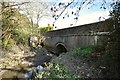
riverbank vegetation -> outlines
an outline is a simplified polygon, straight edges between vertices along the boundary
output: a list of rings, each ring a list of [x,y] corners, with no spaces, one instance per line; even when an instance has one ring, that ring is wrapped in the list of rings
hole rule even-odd
[[[67,66],[59,64],[59,62],[54,61],[52,62],[51,62],[47,64],[46,65],[45,69],[44,70],[44,71],[40,72],[42,73],[39,73],[37,78],[71,78],[71,80],[73,80],[75,78],[80,78],[80,76],[76,74],[74,74],[68,70]]]
[[[0,45],[1,43],[1,46],[5,49],[11,48],[13,45],[22,44],[27,45],[28,43],[28,38],[31,36],[42,36],[43,33],[50,30],[53,30],[53,27],[52,26],[48,26],[40,28],[37,24],[32,24],[29,20],[27,16],[28,15],[22,14],[20,13],[18,8],[14,8],[17,7],[14,5],[12,5],[8,3],[3,2],[2,4],[1,2],[2,8],[2,12],[1,12],[3,24],[2,25],[2,33],[1,40],[2,38]],[[17,6],[18,6],[23,4],[19,4],[17,5],[16,3]],[[26,4],[25,2],[24,4]]]

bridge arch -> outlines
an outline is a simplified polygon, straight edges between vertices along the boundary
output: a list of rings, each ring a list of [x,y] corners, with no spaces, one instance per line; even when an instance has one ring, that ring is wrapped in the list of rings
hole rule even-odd
[[[67,49],[64,43],[59,42],[59,43],[56,44],[56,50],[57,54],[64,53],[62,52],[67,52]]]

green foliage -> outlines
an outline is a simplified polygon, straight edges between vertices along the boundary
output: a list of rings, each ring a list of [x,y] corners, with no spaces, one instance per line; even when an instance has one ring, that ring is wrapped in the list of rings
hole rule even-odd
[[[53,27],[50,26],[46,27],[38,28],[38,25],[34,24],[32,24],[29,20],[26,15],[20,13],[18,9],[11,6],[13,5],[6,2],[4,2],[0,4],[2,4],[2,13],[0,13],[1,16],[2,14],[2,19],[3,23],[2,28],[2,42],[1,44],[3,48],[8,48],[13,45],[19,44],[27,44],[28,40],[28,38],[32,35],[37,36],[41,36],[40,32],[41,33],[43,33],[50,30],[53,30]],[[14,42],[14,44],[10,41],[12,39]]]
[[[74,78],[78,78],[80,76],[77,76],[77,75],[70,72],[65,66],[61,65],[57,62],[52,62],[54,63],[49,63],[49,66],[48,64],[46,68],[42,73],[38,74],[39,79],[40,78],[57,78],[55,79],[64,78],[71,78],[69,79],[74,80]]]
[[[5,2],[1,3],[2,5],[3,12],[2,13],[2,22],[3,20],[2,31],[3,31],[2,34],[2,47],[6,49],[12,47],[12,45],[17,45],[15,44],[21,40],[23,41],[22,38],[23,40],[25,36],[26,38],[26,35],[22,35],[26,32],[20,31],[21,29],[24,30],[26,29],[24,28],[29,27],[27,25],[29,24],[26,25],[27,22],[28,24],[28,20],[26,16],[19,13],[19,11],[11,6],[9,3]]]
[[[12,19],[14,14],[15,14],[14,8],[13,10],[12,7],[7,3],[2,3],[2,10],[3,8],[2,17],[3,24],[2,27],[2,32],[3,30],[2,35],[2,44],[3,48],[5,48],[9,45],[7,44],[10,44],[10,41],[9,41],[12,35],[13,35],[13,31],[15,27],[13,24],[16,22]],[[7,6],[9,7],[6,7]],[[8,15],[8,13],[9,13],[9,14]]]
[[[22,44],[26,44],[29,36],[29,33],[25,32],[21,30],[20,32],[20,30],[16,32],[15,40],[17,44],[24,43]]]
[[[47,27],[43,27],[39,28],[40,33],[43,34],[43,33],[48,31],[53,30],[53,26],[49,26]]]
[[[81,47],[75,49],[71,52],[73,56],[78,56],[81,57],[79,56],[83,57],[87,57],[92,54],[92,53],[96,51],[97,47],[98,46],[91,46],[93,45],[89,46]]]

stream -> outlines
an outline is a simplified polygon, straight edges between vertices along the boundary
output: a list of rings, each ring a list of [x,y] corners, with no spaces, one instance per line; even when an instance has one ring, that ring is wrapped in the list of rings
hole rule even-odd
[[[21,65],[10,68],[5,68],[1,69],[5,71],[4,72],[1,77],[2,79],[7,78],[15,79],[20,78],[25,78],[25,74],[29,73],[34,70],[35,71],[37,67],[42,66],[40,67],[44,67],[44,63],[46,62],[46,63],[51,61],[53,57],[54,59],[55,55],[52,54],[45,49],[35,49],[34,52],[37,53],[33,56],[31,56],[25,57],[25,60],[33,64],[27,66],[25,65]]]

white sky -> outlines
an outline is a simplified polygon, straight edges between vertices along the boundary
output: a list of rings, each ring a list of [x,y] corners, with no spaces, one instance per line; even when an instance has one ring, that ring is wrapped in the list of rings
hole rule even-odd
[[[96,11],[98,12],[93,12],[93,13],[81,16],[80,16],[78,21],[76,25],[81,25],[95,22],[98,22],[106,19],[109,18],[108,14],[109,16],[109,11]],[[101,18],[100,19],[100,17],[101,17]]]
[[[57,28],[56,29],[66,28],[69,27],[73,27],[69,25],[71,24],[75,24],[72,26],[82,25],[91,23],[98,22],[99,21],[99,17],[102,17],[101,20],[104,20],[103,17],[106,19],[110,16],[108,16],[109,14],[109,10],[103,10],[105,11],[98,9],[98,5],[97,7],[93,8],[90,10],[86,9],[86,8],[82,10],[78,19],[77,23],[73,20],[73,16],[68,17],[70,18],[62,19],[62,16],[55,24],[55,25]],[[45,17],[41,19],[39,23],[39,26],[44,27],[42,26],[47,26],[48,24],[53,25],[53,23],[54,19],[49,17],[47,18]],[[72,0],[42,0],[44,2],[51,2],[60,1],[65,2],[70,1]],[[13,1],[18,2],[22,2],[23,1],[24,3],[25,0],[8,0],[4,0],[2,1],[15,2]],[[41,0],[26,0],[31,2],[41,2]],[[101,0],[97,0],[95,1],[99,1]],[[100,3],[96,4],[99,5],[99,4]]]
[[[80,14],[80,15],[77,22],[76,23],[73,16],[71,16],[68,18],[63,19],[62,16],[55,22],[55,26],[56,28],[54,29],[59,29],[71,27],[74,26],[87,24],[101,21],[106,19],[110,17],[109,15],[108,17],[110,9],[107,5],[107,8],[109,9],[105,10],[100,10],[100,0],[96,0],[97,4],[97,6],[89,9],[89,10],[86,8],[81,9]],[[47,26],[47,24],[51,24],[52,25],[54,20],[51,18],[52,19],[48,18],[50,19],[43,19],[43,21],[41,21],[40,26]],[[70,0],[57,0],[58,1],[67,2],[68,1],[72,1]],[[74,24],[71,26],[70,25],[70,24]],[[68,10],[71,11],[71,9]],[[52,0],[54,1],[56,0],[54,0]]]
[[[55,29],[60,29],[69,27],[73,27],[69,25],[73,23],[74,25],[72,26],[82,25],[92,23],[101,21],[106,19],[109,18],[108,14],[109,16],[109,11],[98,11],[96,12],[95,12],[88,14],[80,16],[77,22],[77,24],[73,19],[73,17],[68,18],[64,19],[59,19],[55,24],[55,25],[57,28]],[[51,24],[52,26],[53,19],[49,18],[50,19],[44,18],[43,18],[39,24],[41,26],[47,26],[47,24]]]

